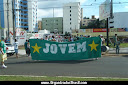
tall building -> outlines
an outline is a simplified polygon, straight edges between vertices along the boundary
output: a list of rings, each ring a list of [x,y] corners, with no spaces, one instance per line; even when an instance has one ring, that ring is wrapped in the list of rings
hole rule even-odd
[[[63,33],[68,32],[70,32],[71,34],[72,30],[77,29],[75,30],[80,29],[81,14],[80,3],[81,2],[72,2],[70,3],[64,4],[63,9]]]
[[[9,27],[9,30],[12,30],[13,29],[13,25],[12,21],[13,23],[12,16],[12,0],[8,0],[8,6],[7,4],[7,0],[0,0],[0,4],[1,2],[0,7],[0,23],[2,28],[4,28],[4,31],[3,29],[1,33],[3,33],[1,35],[5,37],[7,37],[8,29],[8,25]],[[9,17],[7,20],[7,15]],[[9,6],[9,10],[8,8]],[[9,25],[8,24],[9,21]]]
[[[17,28],[21,28],[26,30],[30,32],[37,32],[38,31],[38,27],[37,14],[37,0],[15,0],[15,10],[16,8],[15,12],[16,18],[16,22],[15,27]]]
[[[83,24],[83,8],[81,8],[81,27]]]
[[[37,14],[37,0],[14,0],[16,2],[14,2],[15,22],[15,29],[19,29],[21,28],[27,31],[36,32],[38,31],[38,27]],[[1,27],[4,28],[4,36],[8,35],[7,34],[8,28],[7,30],[8,26],[8,22],[9,20],[9,29],[12,30],[13,30],[13,17],[12,6],[12,2],[13,0],[1,0],[0,1],[3,4],[0,4],[0,9],[1,7],[0,11],[1,23]],[[8,21],[7,18],[7,12],[8,10],[9,19]],[[8,1],[9,9],[6,8],[8,8],[7,3],[7,1]]]
[[[63,30],[63,18],[61,17],[55,17],[53,18],[42,18],[42,29],[45,30],[43,29],[49,30],[52,34],[54,31],[54,33],[58,32],[56,33],[62,34]]]

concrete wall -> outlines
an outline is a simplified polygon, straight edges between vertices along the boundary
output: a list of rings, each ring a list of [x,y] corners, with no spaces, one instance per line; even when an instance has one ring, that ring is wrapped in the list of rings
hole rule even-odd
[[[109,20],[109,27],[118,28],[128,28],[128,22],[127,24],[128,20],[128,12],[116,12],[118,13],[114,13],[114,18]],[[110,22],[111,22],[111,23],[110,24]]]
[[[128,12],[121,12],[119,13],[114,13],[114,28],[128,28]]]
[[[62,33],[63,31],[63,18],[61,17],[56,17],[54,18],[42,18],[42,25],[43,31],[45,29],[51,31],[49,32],[54,32],[54,29],[57,29],[59,33]]]

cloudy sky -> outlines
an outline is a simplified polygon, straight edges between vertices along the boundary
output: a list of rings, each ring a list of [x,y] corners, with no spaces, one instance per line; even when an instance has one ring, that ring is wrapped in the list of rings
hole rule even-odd
[[[71,2],[80,2],[81,6],[82,9],[83,7],[83,16],[90,17],[93,15],[95,15],[98,19],[99,15],[99,5],[105,1],[106,0],[95,0],[97,1],[93,0],[39,0],[38,3],[38,20],[41,20],[41,18],[52,17],[53,17],[53,7],[54,9],[54,17],[63,17],[63,8],[62,10],[63,4]],[[128,12],[128,0],[113,0],[114,5],[113,9],[114,7],[114,12]],[[93,4],[92,5],[92,6],[89,5]],[[121,2],[120,4],[118,3]]]

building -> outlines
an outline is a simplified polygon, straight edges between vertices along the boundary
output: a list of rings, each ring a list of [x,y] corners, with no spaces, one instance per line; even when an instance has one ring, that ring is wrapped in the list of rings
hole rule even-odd
[[[77,29],[75,30],[80,29],[81,14],[80,3],[81,2],[72,2],[70,3],[64,4],[63,9],[63,33],[68,32],[70,32],[71,34],[72,30]]]
[[[87,18],[82,20],[82,26],[88,26],[89,23],[95,21],[96,21],[96,19],[94,15],[93,15],[91,19]]]
[[[26,0],[15,0],[14,4],[15,24],[15,29],[21,29],[19,28],[26,30],[26,31],[37,32],[38,30],[37,14],[37,0],[28,0],[30,1]],[[4,36],[6,36],[8,31],[8,21],[9,23],[9,30],[12,31],[13,29],[13,18],[12,5],[12,1],[14,0],[0,0],[1,3],[4,3],[0,5],[1,6],[0,9],[1,7],[0,11],[1,23],[1,27],[4,28]],[[8,10],[9,20],[7,20],[7,19],[7,12]],[[9,8],[7,11],[8,5],[7,7],[7,2],[8,1]]]
[[[16,18],[16,22],[15,20],[16,24],[15,23],[16,27],[15,25],[16,28],[21,28],[26,30],[30,32],[37,32],[38,31],[38,27],[37,14],[37,0],[33,0],[35,1],[31,0],[27,1],[29,0],[15,0],[15,10],[16,8],[15,12]]]
[[[29,30],[28,31],[34,32],[32,31],[37,32],[38,32],[38,27],[37,14],[38,4],[38,0],[28,0],[30,1],[26,0],[22,0],[25,1],[29,1],[27,2],[28,4],[28,26]]]
[[[0,4],[1,2],[0,7],[0,23],[2,28],[4,28],[4,31],[3,29],[1,33],[3,33],[1,35],[5,37],[7,37],[8,31],[8,27],[9,29],[9,30],[13,30],[13,25],[12,21],[13,23],[12,16],[12,1],[10,0],[8,0],[8,7],[7,4],[7,0],[0,0]],[[8,16],[8,20],[7,18]],[[9,21],[9,25],[8,23]],[[9,8],[9,9],[8,10],[8,8]]]
[[[52,33],[58,32],[58,33],[62,34],[63,30],[63,18],[61,17],[55,17],[53,18],[42,18],[42,27],[43,31],[44,29],[48,30]]]
[[[42,21],[38,21],[38,30],[42,30]]]
[[[83,24],[83,8],[81,8],[81,27]]]
[[[112,28],[128,28],[128,22],[127,24],[128,18],[128,12],[117,12],[113,14],[114,18],[109,20],[109,27]]]

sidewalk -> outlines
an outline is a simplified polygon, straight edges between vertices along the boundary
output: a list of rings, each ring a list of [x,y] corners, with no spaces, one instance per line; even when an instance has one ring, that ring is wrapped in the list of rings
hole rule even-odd
[[[128,48],[120,48],[120,49],[119,53],[122,54],[128,54]],[[108,53],[111,54],[115,54],[116,52],[116,48],[110,48]]]
[[[120,57],[125,56],[123,57],[128,57],[128,48],[120,48],[120,50],[119,54],[116,54],[116,48],[110,48],[108,52],[106,53],[102,53],[102,58],[103,56],[108,57],[108,56],[115,57]]]

